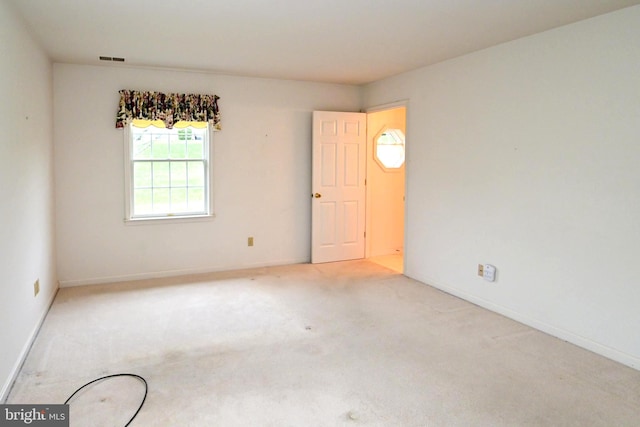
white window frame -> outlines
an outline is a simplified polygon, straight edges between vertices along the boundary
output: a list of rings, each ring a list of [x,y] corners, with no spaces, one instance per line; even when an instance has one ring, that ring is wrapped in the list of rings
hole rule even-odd
[[[194,214],[169,213],[165,214],[154,214],[135,216],[133,214],[134,201],[133,180],[133,175],[134,161],[133,156],[132,123],[124,127],[124,171],[125,215],[124,220],[126,224],[143,224],[161,222],[167,221],[172,223],[208,220],[215,218],[213,207],[213,175],[212,171],[213,157],[213,143],[212,138],[214,131],[210,123],[206,128],[205,147],[204,146],[205,158],[205,166],[204,170],[205,174],[205,212]]]
[[[375,160],[382,169],[386,172],[397,172],[401,171],[406,162],[406,138],[403,131],[397,128],[391,128],[385,125],[381,131],[374,137],[373,142],[373,155]],[[397,144],[397,146],[402,147],[403,152],[402,161],[398,166],[392,166],[385,164],[384,160],[379,157],[378,146],[379,148],[378,140],[386,133],[391,133],[398,136],[398,138],[402,140],[402,144]],[[391,138],[396,139],[395,136]]]

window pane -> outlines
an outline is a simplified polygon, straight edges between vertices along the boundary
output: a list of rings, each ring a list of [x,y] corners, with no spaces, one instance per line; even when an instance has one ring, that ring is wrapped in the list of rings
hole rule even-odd
[[[134,165],[134,188],[138,188],[151,187],[152,183],[151,164],[147,162],[135,162]]]
[[[189,127],[188,128],[180,129],[178,130],[177,134],[180,140],[184,141],[193,139],[193,129]]]
[[[403,132],[399,129],[388,129],[378,137],[376,141],[376,158],[385,168],[399,168],[404,164],[405,158],[405,137]]]
[[[192,159],[198,159],[203,158],[203,149],[204,147],[203,140],[202,138],[198,140],[187,141],[187,158]]]
[[[171,213],[179,213],[188,211],[187,198],[187,188],[173,188],[171,191]]]
[[[171,182],[171,186],[176,187],[187,186],[187,169],[186,162],[170,162]]]
[[[167,159],[169,154],[169,138],[168,140],[169,135],[159,135],[155,134],[153,137],[152,151],[152,155],[153,159]]]
[[[204,170],[204,162],[188,162],[188,187],[199,187],[204,186],[205,177]]]
[[[378,158],[383,164],[386,168],[397,168],[401,167],[404,162],[404,147],[400,145],[379,145],[376,150],[376,154]]]
[[[142,215],[149,214],[153,212],[152,205],[152,189],[138,189],[134,191],[134,215]]]
[[[207,129],[190,127],[169,129],[152,126],[136,128],[132,125],[130,136],[131,163],[132,171],[129,184],[132,197],[131,216],[162,217],[169,215],[194,214],[203,214],[207,212],[208,188],[208,148]]]
[[[204,188],[200,187],[194,188],[190,187],[188,190],[188,206],[190,211],[195,212],[205,212],[205,197]]]
[[[151,159],[151,139],[150,135],[146,134],[138,133],[134,133],[133,138],[133,159]]]
[[[153,187],[170,187],[170,168],[168,162],[153,162]]]
[[[170,191],[168,188],[164,189],[153,188],[153,213],[166,213],[170,212]]]
[[[172,135],[170,145],[170,158],[175,159],[182,159],[186,158],[186,145],[185,141],[182,141],[177,138],[177,135]]]

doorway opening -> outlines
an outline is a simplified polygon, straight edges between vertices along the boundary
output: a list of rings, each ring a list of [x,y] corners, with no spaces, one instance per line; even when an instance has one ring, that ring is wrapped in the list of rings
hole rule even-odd
[[[405,163],[406,105],[377,109],[367,113],[367,139],[366,234],[365,257],[371,261],[384,266],[400,273],[404,273],[405,177]]]

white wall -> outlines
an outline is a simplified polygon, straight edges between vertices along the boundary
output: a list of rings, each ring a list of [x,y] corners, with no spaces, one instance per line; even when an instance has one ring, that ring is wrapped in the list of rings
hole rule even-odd
[[[21,20],[5,2],[0,0],[0,128],[2,132],[0,138],[0,368],[0,403],[5,398],[12,380],[44,315],[57,289],[54,248],[54,220],[52,156],[52,99],[51,66],[47,57],[30,36]],[[33,284],[38,278],[40,282],[40,294],[34,298]]]
[[[212,271],[265,265],[306,262],[310,257],[311,113],[314,109],[357,111],[361,103],[361,91],[359,87],[237,77],[202,73],[128,68],[54,64],[55,155],[59,278],[62,286],[182,273]],[[123,162],[123,131],[114,128],[119,89],[172,91],[219,94],[223,130],[214,134],[214,202],[216,218],[207,222],[124,225]],[[247,247],[248,236],[255,237],[255,247]]]
[[[365,107],[408,98],[407,231],[405,274],[493,309],[636,368],[640,368],[640,131],[640,6],[635,6],[438,64],[368,85],[365,92]],[[489,283],[476,276],[477,263],[493,263],[498,269],[497,283]]]

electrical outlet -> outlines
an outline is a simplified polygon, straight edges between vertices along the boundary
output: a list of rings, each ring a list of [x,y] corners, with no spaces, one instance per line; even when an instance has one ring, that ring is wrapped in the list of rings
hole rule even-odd
[[[478,264],[477,271],[477,275],[481,277],[483,277],[484,272],[484,268],[483,264]]]
[[[38,294],[40,290],[39,278],[34,283],[33,288],[34,286],[34,296],[35,298]]]
[[[250,247],[254,246],[254,238],[252,237],[248,237],[248,246]]]

